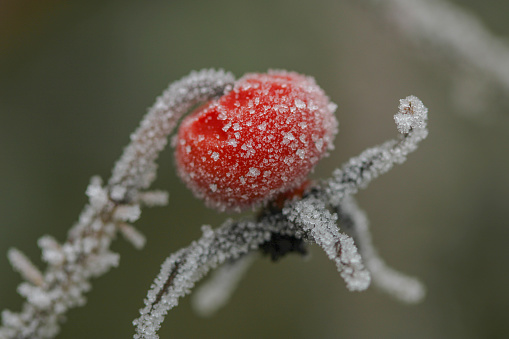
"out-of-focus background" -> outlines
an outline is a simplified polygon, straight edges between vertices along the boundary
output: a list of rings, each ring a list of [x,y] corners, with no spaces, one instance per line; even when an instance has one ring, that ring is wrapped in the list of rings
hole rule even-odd
[[[477,97],[465,90],[478,85],[476,75],[462,86],[457,65],[408,43],[393,26],[380,19],[370,6],[347,0],[182,1],[4,1],[0,1],[0,309],[20,310],[22,299],[15,292],[20,278],[10,267],[5,255],[9,247],[17,247],[39,264],[40,253],[35,241],[46,233],[62,241],[87,200],[83,192],[94,173],[106,178],[143,114],[167,85],[196,69],[215,67],[232,71],[239,77],[246,72],[282,68],[312,75],[338,106],[340,129],[334,153],[320,164],[313,176],[324,177],[350,157],[397,135],[393,119],[400,98],[416,94],[430,109],[430,136],[404,165],[396,167],[357,195],[371,221],[375,244],[386,261],[394,267],[422,279],[429,292],[423,303],[408,307],[373,289],[360,293],[349,293],[335,268],[318,247],[312,246],[309,261],[293,255],[275,264],[264,258],[255,262],[226,307],[207,320],[194,314],[187,296],[167,317],[160,334],[162,338],[500,338],[509,334],[509,222],[509,109],[507,93]],[[94,282],[86,306],[70,312],[59,338],[126,338],[133,335],[132,319],[136,318],[146,292],[165,257],[200,236],[200,224],[218,225],[227,217],[203,207],[176,177],[170,148],[162,153],[156,188],[170,191],[170,207],[146,209],[137,225],[149,239],[145,249],[139,252],[120,238],[112,247],[121,254],[120,266]],[[460,4],[478,15],[496,35],[509,37],[508,2],[491,0],[481,1],[467,0]]]

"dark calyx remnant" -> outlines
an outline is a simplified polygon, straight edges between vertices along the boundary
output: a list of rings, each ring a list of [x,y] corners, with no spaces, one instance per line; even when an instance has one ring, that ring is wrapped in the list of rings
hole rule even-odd
[[[273,233],[270,240],[260,245],[261,252],[265,255],[270,255],[272,261],[276,261],[284,256],[289,253],[293,252],[302,255],[307,255],[307,250],[304,241],[295,237],[287,235],[275,234]]]

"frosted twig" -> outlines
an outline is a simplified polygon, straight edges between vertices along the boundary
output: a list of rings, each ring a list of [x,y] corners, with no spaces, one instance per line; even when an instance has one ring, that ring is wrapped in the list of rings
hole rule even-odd
[[[252,254],[246,254],[236,260],[231,261],[226,263],[217,269],[209,279],[201,286],[197,289],[192,300],[193,306],[197,313],[203,316],[209,316],[213,314],[227,303],[236,287],[244,274],[254,261],[256,255]]]
[[[417,97],[413,96],[408,96],[407,98],[400,100],[399,111],[394,117],[398,130],[401,134],[400,139],[386,142],[380,146],[368,149],[361,153],[359,156],[351,158],[341,169],[336,169],[333,173],[332,178],[325,181],[323,185],[324,190],[328,196],[328,200],[331,205],[337,206],[345,196],[355,194],[360,188],[364,188],[374,179],[390,170],[394,164],[401,164],[406,160],[406,156],[415,150],[420,142],[425,139],[428,133],[427,126],[427,109]]]
[[[283,210],[283,214],[287,216],[290,222],[294,223],[298,229],[324,249],[328,257],[335,262],[338,270],[345,281],[349,290],[354,291],[361,291],[367,289],[370,283],[370,277],[369,272],[365,270],[362,260],[353,241],[349,236],[339,233],[339,229],[337,226],[337,215],[330,213],[326,207],[325,203],[313,196],[311,196],[302,200],[295,202]]]
[[[373,245],[371,235],[369,229],[369,223],[365,214],[357,205],[355,201],[352,197],[347,197],[342,200],[341,204],[337,210],[340,222],[350,229],[351,233],[359,248],[359,250],[367,268],[370,272],[374,285],[383,291],[388,293],[400,300],[409,303],[415,303],[421,301],[425,295],[425,288],[423,284],[415,278],[407,276],[387,266],[383,260],[381,259]]]
[[[218,266],[229,260],[235,260],[249,252],[255,250],[263,243],[269,240],[272,231],[291,232],[290,225],[279,222],[269,222],[265,220],[260,222],[246,221],[234,222],[228,221],[222,226],[214,231],[207,226],[203,227],[203,237],[188,247],[180,250],[166,259],[145,300],[145,306],[140,312],[141,316],[132,323],[136,326],[136,334],[133,338],[144,338],[149,339],[158,338],[156,333],[164,319],[164,317],[170,309],[178,305],[178,299],[189,293],[194,284],[206,274],[209,270]]]
[[[198,72],[193,72],[181,80],[174,83],[160,96],[144,118],[138,128],[131,136],[131,142],[126,148],[122,156],[115,166],[109,184],[113,197],[116,201],[121,201],[137,190],[147,188],[155,178],[156,165],[155,160],[166,145],[168,135],[172,132],[181,116],[195,105],[219,95],[232,87],[234,79],[233,74],[222,71],[203,70]]]
[[[194,286],[208,271],[229,260],[234,260],[247,253],[259,249],[262,244],[270,240],[272,235],[276,234],[302,238],[319,244],[326,252],[329,257],[334,260],[342,276],[351,290],[359,290],[367,288],[369,284],[369,274],[364,270],[359,256],[351,238],[338,233],[334,222],[335,216],[327,212],[316,198],[311,197],[301,204],[286,208],[287,219],[282,213],[265,215],[259,222],[250,221],[228,222],[214,231],[205,225],[203,237],[185,248],[178,251],[166,259],[145,300],[145,307],[139,311],[141,316],[132,323],[136,326],[135,338],[153,339],[158,338],[157,333],[165,316],[170,309],[178,305],[178,299],[189,293]],[[310,217],[306,212],[310,212],[315,218]]]
[[[496,37],[477,17],[460,6],[445,0],[365,0],[371,3],[381,11],[388,21],[398,27],[400,32],[407,37],[410,42],[430,47],[456,63],[466,64],[486,74],[509,92],[509,45],[505,39]]]
[[[159,153],[166,145],[168,136],[172,131],[180,117],[193,106],[221,94],[231,86],[234,80],[232,74],[221,71],[204,70],[199,72],[194,72],[171,85],[156,102],[143,119],[139,127],[131,136],[131,142],[126,148],[122,156],[115,166],[107,186],[103,186],[100,177],[93,177],[86,193],[89,198],[89,203],[84,209],[78,221],[71,229],[65,243],[59,244],[52,238],[47,236],[40,239],[39,243],[48,266],[42,275],[43,281],[39,283],[40,278],[34,267],[28,263],[18,251],[10,251],[11,263],[29,280],[38,286],[22,283],[18,289],[27,299],[20,314],[7,311],[2,312],[3,325],[0,329],[0,338],[33,339],[54,337],[59,332],[59,325],[64,319],[65,313],[71,308],[83,305],[85,301],[84,293],[91,289],[90,278],[104,274],[112,267],[118,265],[119,255],[108,250],[111,243],[120,227],[137,248],[143,246],[143,236],[132,228],[125,225],[125,221],[134,222],[140,217],[141,205],[160,205],[166,202],[168,195],[160,192],[139,192],[148,187],[155,178],[156,160]]]

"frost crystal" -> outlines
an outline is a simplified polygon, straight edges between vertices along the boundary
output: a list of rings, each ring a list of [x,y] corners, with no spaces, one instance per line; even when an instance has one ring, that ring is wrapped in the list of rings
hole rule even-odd
[[[420,100],[414,96],[410,96],[400,100],[399,111],[394,117],[399,133],[405,134],[409,133],[412,128],[417,128],[421,130],[425,127],[426,123],[427,115],[427,110]]]
[[[256,168],[253,167],[249,169],[249,175],[254,177],[258,177],[256,176],[260,175],[260,170]]]
[[[140,206],[136,204],[137,205],[125,205],[119,206],[116,208],[113,217],[119,220],[134,222],[141,216],[141,211]]]
[[[417,97],[410,96],[400,101],[399,110],[394,118],[399,132],[402,133],[399,140],[391,140],[377,147],[367,149],[358,156],[350,159],[341,169],[338,169],[333,172],[333,177],[325,182],[324,188],[330,199],[332,204],[339,205],[341,200],[347,195],[355,194],[360,188],[364,188],[374,179],[390,170],[394,164],[401,164],[406,160],[406,156],[417,148],[418,144],[427,137],[427,109]]]

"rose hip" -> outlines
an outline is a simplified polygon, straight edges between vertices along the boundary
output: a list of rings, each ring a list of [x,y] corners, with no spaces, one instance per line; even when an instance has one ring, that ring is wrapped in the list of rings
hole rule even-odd
[[[195,195],[204,200],[207,206],[222,210],[234,210],[238,211],[265,203],[277,195],[301,185],[320,158],[333,147],[333,139],[337,130],[337,122],[334,115],[336,105],[331,103],[323,91],[315,82],[313,78],[287,71],[270,71],[266,74],[248,74],[237,81],[233,89],[218,99],[210,102],[194,111],[182,121],[176,139],[175,154],[178,174]]]

